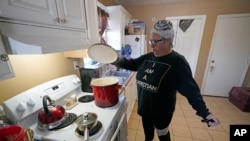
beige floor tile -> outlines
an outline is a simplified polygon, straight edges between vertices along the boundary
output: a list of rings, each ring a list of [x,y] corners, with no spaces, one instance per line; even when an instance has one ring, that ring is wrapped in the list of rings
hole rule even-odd
[[[185,118],[182,116],[178,117],[180,116],[175,116],[174,114],[174,117],[171,122],[171,124],[177,125],[181,125],[186,126],[188,125]]]
[[[183,100],[179,103],[180,105],[182,110],[193,110],[193,109],[189,103],[188,102],[184,102],[187,100]]]
[[[230,124],[232,123],[222,122],[221,123],[220,128],[221,126],[224,130],[226,134],[227,133],[229,136],[230,130]]]
[[[173,136],[173,141],[193,141],[193,139],[191,138],[183,137],[177,136]]]
[[[238,124],[250,124],[250,119],[246,117],[242,116],[230,116],[230,117],[233,121],[233,123]]]
[[[174,113],[174,116],[177,117],[184,117],[184,114],[182,110],[180,109],[176,109]]]
[[[226,131],[229,131],[229,127],[226,129],[224,128],[222,122],[221,124],[217,126],[211,127],[206,126],[207,130],[209,130],[220,131],[230,133]]]
[[[133,111],[131,114],[130,118],[135,119],[136,119],[140,120],[141,118],[137,113]]]
[[[133,112],[137,113],[138,101],[136,101],[133,108]]]
[[[197,128],[192,128],[191,126],[190,131],[191,133],[193,138],[198,140],[205,141],[213,141],[210,135],[209,134],[207,129]]]
[[[137,119],[133,119],[131,118],[128,123],[128,129],[136,129],[137,130],[139,126],[140,121]]]
[[[250,120],[250,112],[243,112],[244,114],[244,116],[249,117]]]
[[[231,124],[250,124],[250,112],[243,112],[230,102],[229,103],[228,98],[215,97],[211,96],[203,96],[206,103],[211,112],[220,119],[221,123],[219,126],[213,127],[209,127],[204,123],[200,122],[201,118],[195,114],[196,112],[188,103],[185,97],[178,94],[177,97],[176,109],[169,129],[171,134],[172,141],[229,141],[229,128]],[[133,112],[128,123],[128,141],[144,141],[144,136],[143,129],[140,117],[136,112],[137,108],[137,100],[133,110]],[[159,141],[158,137],[155,135],[154,141]]]
[[[177,103],[184,104],[188,104],[188,102],[186,98],[184,97],[181,98],[181,96],[177,101]]]
[[[219,131],[211,130],[208,131],[211,136],[213,140],[214,141],[229,141],[229,135],[227,133]]]
[[[175,107],[175,110],[177,111],[181,110],[179,111],[182,111],[181,104],[177,103]]]
[[[201,122],[201,119],[195,118],[185,118],[189,127],[205,128],[206,128],[207,125],[205,123]]]
[[[217,98],[210,96],[203,96],[203,99],[207,102],[212,102]]]
[[[128,138],[127,136],[128,140],[129,141],[136,141],[135,138],[136,140],[136,136],[137,130],[135,129],[128,129]]]
[[[187,118],[195,118],[199,119],[201,118],[197,116],[195,110],[191,109],[185,109],[184,111],[183,109],[184,116]]]
[[[158,137],[155,136],[154,140],[152,141],[159,141]]]
[[[173,134],[173,136],[177,136],[191,138],[191,136],[192,138],[191,133],[188,127],[186,126],[180,125],[176,125],[172,124],[172,130],[171,134]]]
[[[231,122],[229,123],[233,122],[233,119],[229,116],[227,116],[229,115],[224,113],[220,112],[222,113],[216,113],[215,117],[216,116],[217,116],[221,122]]]
[[[145,140],[143,131],[139,131],[138,129],[136,137],[136,141],[144,141]]]
[[[140,121],[138,129],[139,130],[143,131],[143,126],[141,120]]]

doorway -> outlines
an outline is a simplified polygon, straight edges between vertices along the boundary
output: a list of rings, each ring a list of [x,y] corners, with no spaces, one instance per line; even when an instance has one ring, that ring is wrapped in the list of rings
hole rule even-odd
[[[196,15],[192,16],[184,16],[170,17],[166,17],[166,19],[171,21],[172,22],[175,33],[175,38],[173,42],[173,49],[183,55],[184,55],[188,62],[191,68],[193,76],[195,76],[196,68],[199,54],[200,50],[201,42],[204,28],[206,17],[205,15]]]
[[[205,95],[228,97],[229,92],[233,86],[242,86],[245,78],[250,61],[250,14],[234,14],[232,15],[221,15],[217,17],[217,20],[214,34],[205,73],[203,81],[202,90],[202,94]]]

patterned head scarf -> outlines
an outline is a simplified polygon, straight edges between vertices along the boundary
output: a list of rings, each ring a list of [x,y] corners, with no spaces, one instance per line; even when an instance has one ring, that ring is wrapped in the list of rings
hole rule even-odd
[[[159,21],[154,24],[154,28],[151,31],[151,33],[155,33],[160,35],[162,37],[166,39],[170,38],[171,39],[173,40],[175,35],[174,32],[172,22],[168,20],[161,20]]]

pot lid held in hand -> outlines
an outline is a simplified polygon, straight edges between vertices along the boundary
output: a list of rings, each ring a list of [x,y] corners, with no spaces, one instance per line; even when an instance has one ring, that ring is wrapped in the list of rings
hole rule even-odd
[[[107,64],[115,62],[117,60],[118,56],[117,52],[110,46],[109,45],[97,43],[98,44],[95,44],[89,47],[87,51],[89,57],[94,60],[100,63]]]

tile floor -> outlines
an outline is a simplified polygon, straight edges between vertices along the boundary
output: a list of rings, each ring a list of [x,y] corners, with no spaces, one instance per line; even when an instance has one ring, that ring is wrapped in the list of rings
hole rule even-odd
[[[171,136],[172,141],[229,141],[229,124],[250,124],[250,112],[242,112],[236,107],[228,101],[228,98],[214,97],[204,96],[204,99],[210,111],[220,119],[221,123],[219,126],[213,127],[207,127],[207,125],[201,122],[201,118],[195,115],[195,112],[184,97],[178,94],[177,99],[176,110],[170,126],[170,130]],[[134,109],[128,122],[128,141],[144,141],[144,136],[140,116],[138,116],[136,112],[137,106],[136,102]],[[156,135],[153,141],[160,141]]]

